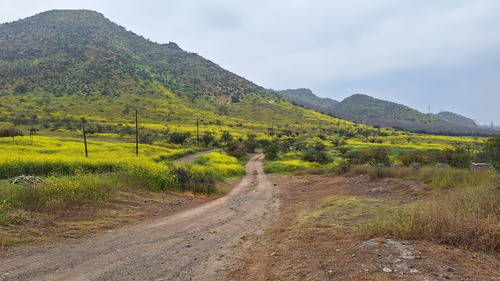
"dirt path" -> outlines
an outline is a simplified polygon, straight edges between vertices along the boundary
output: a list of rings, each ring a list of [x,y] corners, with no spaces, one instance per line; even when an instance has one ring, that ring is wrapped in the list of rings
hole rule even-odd
[[[171,216],[145,222],[110,231],[103,235],[31,250],[14,250],[0,260],[0,280],[218,280],[222,280],[232,263],[232,259],[242,253],[246,237],[262,233],[272,221],[279,204],[272,186],[262,169],[263,154],[252,157],[246,166],[246,175],[238,185],[226,196],[202,206]]]
[[[201,155],[208,154],[214,151],[213,149],[211,150],[205,151],[192,154],[186,156],[175,160],[172,162],[177,163],[184,163],[193,162],[195,157]]]

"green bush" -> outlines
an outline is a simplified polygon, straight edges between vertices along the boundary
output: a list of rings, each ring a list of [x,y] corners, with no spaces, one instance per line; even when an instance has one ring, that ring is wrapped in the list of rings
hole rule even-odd
[[[328,163],[332,160],[328,158],[327,154],[323,151],[322,150],[310,149],[311,150],[306,150],[302,155],[302,160],[310,162],[314,162],[322,164],[324,164]]]
[[[273,143],[269,143],[268,145],[264,147],[263,151],[267,159],[275,159],[280,151],[280,147],[277,145]]]

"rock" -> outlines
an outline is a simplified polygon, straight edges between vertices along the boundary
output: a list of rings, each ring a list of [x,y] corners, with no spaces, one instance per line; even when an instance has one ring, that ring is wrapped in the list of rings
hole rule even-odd
[[[387,273],[391,273],[394,271],[392,269],[388,268],[383,268],[383,271]]]
[[[16,177],[11,183],[11,184],[24,185],[29,185],[33,186],[43,182],[44,180],[44,178],[35,176],[30,176],[23,175]]]
[[[278,253],[274,252],[269,255],[271,256],[276,256],[277,254]]]
[[[419,271],[415,269],[410,269],[410,274],[415,274],[419,273]]]

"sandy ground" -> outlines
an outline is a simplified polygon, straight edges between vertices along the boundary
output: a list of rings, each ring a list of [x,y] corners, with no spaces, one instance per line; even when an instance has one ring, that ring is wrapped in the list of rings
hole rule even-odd
[[[262,170],[263,154],[252,157],[246,166],[247,175],[241,181],[228,195],[199,207],[170,216],[144,222],[113,230],[103,235],[79,239],[74,242],[64,242],[29,250],[25,248],[11,250],[0,260],[0,280],[217,280],[226,274],[224,266],[234,260],[230,257],[238,252],[234,250],[249,236],[261,234],[270,224],[279,204],[274,195],[273,187]]]

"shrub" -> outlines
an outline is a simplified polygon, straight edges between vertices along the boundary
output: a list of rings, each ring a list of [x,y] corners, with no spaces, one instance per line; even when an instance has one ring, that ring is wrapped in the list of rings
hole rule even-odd
[[[267,159],[275,159],[277,156],[280,150],[280,147],[277,145],[273,143],[269,143],[268,145],[264,147],[263,151]]]
[[[429,160],[429,156],[424,153],[424,152],[416,150],[414,150],[406,154],[400,155],[399,160],[400,160],[402,164],[408,166],[413,163],[419,163],[423,165],[427,164]]]
[[[485,144],[485,149],[489,157],[489,159],[492,164],[496,169],[500,169],[500,135],[497,135],[496,137],[488,139]]]
[[[190,137],[190,133],[186,133],[174,132],[176,133],[172,133],[169,138],[169,141],[176,144],[183,144],[186,140],[186,139]]]
[[[361,163],[367,163],[373,166],[375,166],[379,164],[382,164],[388,166],[392,163],[391,162],[389,156],[389,149],[384,147],[379,146],[369,149],[370,150],[365,150],[360,152],[360,159]]]
[[[215,141],[215,136],[210,132],[204,132],[204,133],[201,138],[202,143],[203,141],[204,146],[208,146]]]
[[[247,149],[249,153],[253,153],[257,147],[258,148],[261,147],[259,142],[255,140],[245,140],[243,144]]]
[[[0,129],[0,137],[12,137],[13,141],[15,136],[23,136],[23,134],[22,130],[12,127],[8,127],[10,128],[6,128]]]
[[[310,162],[314,162],[318,163],[323,164],[329,163],[331,161],[328,157],[325,152],[320,150],[310,149],[311,150],[306,150],[302,155],[302,160]]]
[[[226,153],[231,156],[238,158],[244,157],[248,151],[243,143],[239,143],[232,141],[228,143],[225,149]]]
[[[452,142],[449,147],[439,153],[438,157],[438,161],[444,163],[448,163],[450,166],[458,168],[468,168],[473,158],[472,149],[470,145],[457,142]]]

